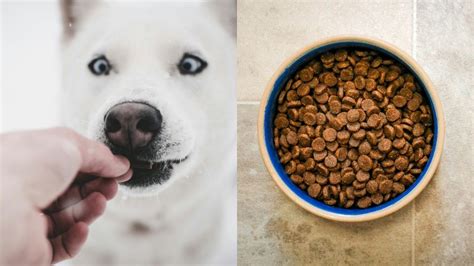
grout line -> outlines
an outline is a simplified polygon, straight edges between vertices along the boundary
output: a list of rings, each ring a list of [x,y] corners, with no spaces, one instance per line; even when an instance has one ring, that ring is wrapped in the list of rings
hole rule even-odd
[[[240,105],[259,105],[260,103],[260,101],[237,101],[237,104]]]
[[[415,236],[416,230],[416,199],[413,200],[412,213],[412,228],[411,232],[412,236],[411,240],[412,244],[411,246],[412,252],[411,257],[412,259],[410,264],[414,266],[416,262],[415,255],[416,257],[416,234]],[[417,25],[417,0],[413,0],[412,3],[413,7],[412,14],[412,56],[416,61],[416,57]]]

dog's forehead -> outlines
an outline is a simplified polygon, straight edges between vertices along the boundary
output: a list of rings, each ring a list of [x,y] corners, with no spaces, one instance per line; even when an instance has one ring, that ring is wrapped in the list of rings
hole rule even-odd
[[[164,2],[152,3],[146,2],[107,4],[98,9],[94,15],[95,19],[91,19],[97,24],[99,20],[104,25],[97,25],[120,30],[130,27],[137,27],[149,30],[161,31],[172,28],[175,31],[186,31],[207,24],[215,24],[215,18],[209,11],[205,4],[192,2]]]

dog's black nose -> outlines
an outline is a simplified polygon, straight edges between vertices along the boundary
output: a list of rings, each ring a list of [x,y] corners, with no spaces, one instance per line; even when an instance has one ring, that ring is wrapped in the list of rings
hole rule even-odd
[[[114,106],[108,111],[105,117],[105,132],[108,139],[111,143],[130,152],[140,148],[146,147],[159,132],[162,124],[162,115],[157,109],[147,104],[135,102],[126,102]]]

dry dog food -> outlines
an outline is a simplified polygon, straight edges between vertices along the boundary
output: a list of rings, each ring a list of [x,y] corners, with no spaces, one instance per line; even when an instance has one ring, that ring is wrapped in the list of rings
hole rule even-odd
[[[404,191],[416,180],[430,157],[433,134],[431,110],[423,94],[411,74],[395,61],[374,51],[340,49],[324,53],[301,69],[287,83],[278,96],[278,111],[274,120],[274,145],[286,172],[294,183],[313,197],[329,205],[347,208],[365,208],[388,201]]]

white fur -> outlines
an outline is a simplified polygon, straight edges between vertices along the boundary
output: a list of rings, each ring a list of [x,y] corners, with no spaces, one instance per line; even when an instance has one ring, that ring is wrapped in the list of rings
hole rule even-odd
[[[236,116],[234,39],[221,23],[214,11],[205,2],[170,2],[131,4],[94,4],[86,10],[81,10],[81,15],[73,26],[75,32],[64,41],[63,66],[63,120],[65,124],[92,138],[103,140],[103,120],[105,114],[111,106],[120,102],[134,100],[145,101],[159,109],[163,117],[163,135],[172,148],[159,148],[154,160],[162,160],[188,158],[174,169],[168,182],[139,189],[120,188],[118,196],[109,203],[106,213],[91,228],[89,240],[75,262],[79,264],[145,264],[212,263],[236,264]],[[205,58],[209,65],[203,72],[195,76],[183,76],[178,72],[177,65],[185,51]],[[93,76],[86,66],[98,54],[105,54],[115,69],[107,76]],[[152,230],[142,234],[131,231],[132,223],[144,224]]]

